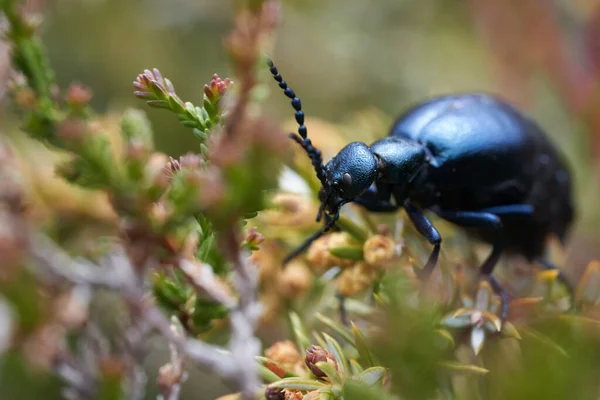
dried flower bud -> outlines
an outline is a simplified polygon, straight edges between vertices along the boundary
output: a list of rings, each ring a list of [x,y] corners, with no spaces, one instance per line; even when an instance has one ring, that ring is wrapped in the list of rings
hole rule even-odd
[[[285,395],[281,388],[274,387],[270,387],[268,385],[265,391],[265,398],[268,400],[283,400],[285,399]]]
[[[258,268],[259,280],[261,284],[265,282],[273,280],[277,277],[281,270],[280,265],[280,259],[278,253],[279,248],[278,244],[271,240],[266,240],[257,251],[252,252],[250,259],[254,265]]]
[[[312,286],[313,280],[312,274],[308,267],[301,261],[294,260],[289,264],[286,267],[281,273],[278,279],[278,292],[285,298],[290,299],[303,296]]]
[[[358,262],[353,266],[344,270],[337,279],[337,287],[340,294],[347,297],[353,296],[362,292],[371,286],[378,272],[367,264],[362,262]]]
[[[333,256],[330,251],[331,248],[344,247],[351,245],[353,245],[351,236],[345,232],[335,232],[319,239],[312,243],[307,252],[307,258],[311,264],[311,266],[315,272],[323,272],[334,266],[340,266],[344,267],[352,265],[356,261],[354,260],[344,259]]]
[[[277,209],[269,211],[267,215],[268,222],[272,225],[281,226],[293,226],[296,228],[309,226],[313,224],[318,209],[310,200],[300,194],[290,193],[279,193],[273,198],[272,202]]]
[[[287,400],[302,400],[303,398],[303,394],[298,390],[290,389],[286,389],[284,392],[285,396],[284,399]]]
[[[270,359],[284,365],[290,365],[295,363],[301,359],[298,351],[294,343],[288,340],[275,343],[265,351],[265,356]]]
[[[72,107],[75,108],[82,108],[88,105],[91,99],[93,94],[91,89],[84,85],[75,83],[68,88],[65,101]]]
[[[331,365],[337,370],[337,364],[334,357],[332,353],[317,345],[314,345],[307,348],[306,353],[305,362],[308,368],[312,371],[315,376],[321,377],[325,377],[327,375],[322,371],[315,365],[320,362],[325,362]]]
[[[393,240],[389,237],[381,235],[374,235],[365,242],[363,247],[364,259],[371,265],[381,268],[385,268],[390,261],[394,258],[396,246]]]

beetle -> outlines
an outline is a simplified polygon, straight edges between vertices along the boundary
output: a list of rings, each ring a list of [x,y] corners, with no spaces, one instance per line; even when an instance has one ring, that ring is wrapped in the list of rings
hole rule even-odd
[[[323,228],[310,237],[284,260],[284,264],[300,254],[315,240],[333,228],[343,205],[353,201],[371,212],[393,212],[403,208],[419,233],[433,246],[430,256],[418,275],[421,280],[427,279],[438,262],[442,238],[424,211],[432,212],[442,219],[466,229],[469,235],[492,245],[491,252],[480,268],[482,278],[487,278],[502,302],[501,321],[505,320],[508,313],[508,296],[491,273],[503,253],[523,256],[530,262],[538,262],[546,269],[556,269],[545,256],[547,236],[555,234],[564,245],[575,215],[570,172],[565,160],[534,121],[500,98],[484,93],[466,93],[443,95],[423,101],[404,112],[392,126],[388,136],[369,145],[361,142],[349,143],[325,165],[320,151],[314,147],[308,137],[300,100],[283,79],[270,59],[268,65],[271,73],[292,103],[299,132],[289,136],[308,153],[322,187],[319,192],[320,208],[316,220],[325,219]],[[562,273],[558,277],[570,288]]]

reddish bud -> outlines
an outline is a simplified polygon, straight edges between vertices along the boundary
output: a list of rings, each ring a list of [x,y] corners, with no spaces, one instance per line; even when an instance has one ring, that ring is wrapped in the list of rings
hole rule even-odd
[[[82,108],[88,105],[91,99],[93,94],[91,89],[81,84],[74,83],[68,88],[66,97],[66,101],[71,107],[78,108]]]
[[[209,99],[213,102],[219,100],[232,85],[234,83],[227,77],[224,81],[216,74],[214,74],[211,81],[208,85],[204,85],[204,92],[208,99]]]

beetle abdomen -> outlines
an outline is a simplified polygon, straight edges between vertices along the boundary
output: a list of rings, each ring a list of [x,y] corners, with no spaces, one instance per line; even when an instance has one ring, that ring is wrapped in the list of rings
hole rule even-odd
[[[428,168],[414,185],[411,194],[414,200],[426,208],[436,206],[444,210],[475,211],[490,207],[515,204],[528,204],[534,207],[534,215],[528,216],[503,217],[504,230],[500,233],[478,231],[474,233],[490,243],[498,240],[498,234],[502,234],[507,250],[513,250],[531,258],[541,254],[547,235],[553,233],[563,239],[573,219],[573,208],[569,173],[561,157],[538,126],[507,103],[486,94],[467,94],[437,97],[414,107],[397,120],[389,135],[412,139],[424,145],[431,153],[432,159]]]

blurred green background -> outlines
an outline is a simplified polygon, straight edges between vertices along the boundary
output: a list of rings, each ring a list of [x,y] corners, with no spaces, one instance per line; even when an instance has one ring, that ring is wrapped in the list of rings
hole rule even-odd
[[[335,123],[344,123],[363,110],[377,109],[392,119],[413,102],[437,94],[467,91],[490,91],[507,98],[535,118],[564,152],[573,167],[579,207],[579,219],[569,248],[570,266],[578,271],[592,258],[600,258],[600,209],[598,205],[600,157],[600,92],[597,87],[600,58],[600,2],[592,0],[376,0],[290,0],[283,2],[282,16],[273,57],[284,77],[301,97],[307,115]],[[222,78],[230,74],[222,42],[232,26],[233,0],[55,0],[28,2],[44,14],[43,37],[62,88],[74,81],[85,83],[95,91],[93,106],[100,112],[120,111],[125,106],[144,107],[132,94],[132,80],[146,68],[157,68],[172,80],[181,98],[198,102],[202,97],[202,87],[216,71]],[[55,383],[11,369],[2,371],[0,385],[2,399],[53,399],[58,397]],[[156,131],[158,148],[172,157],[196,149],[197,140],[167,113],[159,111],[148,112]],[[194,373],[185,385],[182,399],[211,399],[228,391],[218,378]],[[282,94],[274,91],[267,105],[274,118],[291,119],[292,111]],[[150,383],[165,355],[160,351],[148,359]],[[147,399],[155,398],[151,383]]]

